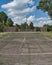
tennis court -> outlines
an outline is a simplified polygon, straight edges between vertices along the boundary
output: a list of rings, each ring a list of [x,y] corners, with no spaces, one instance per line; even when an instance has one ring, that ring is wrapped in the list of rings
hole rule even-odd
[[[0,60],[4,63],[1,65],[52,65],[52,39],[43,35],[40,33],[11,33],[13,34],[9,34],[9,36],[5,38],[0,41]]]

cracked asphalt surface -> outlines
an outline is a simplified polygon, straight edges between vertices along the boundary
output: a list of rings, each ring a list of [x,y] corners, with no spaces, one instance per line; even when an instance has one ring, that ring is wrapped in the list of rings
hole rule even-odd
[[[37,33],[13,33],[15,34],[10,34],[9,37],[5,38],[4,39],[0,41],[0,60],[2,60],[3,64],[1,65],[52,65],[52,39],[51,39],[47,37],[42,35],[43,34]]]

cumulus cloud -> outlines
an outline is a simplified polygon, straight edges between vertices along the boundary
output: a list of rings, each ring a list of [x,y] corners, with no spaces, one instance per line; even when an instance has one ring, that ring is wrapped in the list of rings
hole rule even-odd
[[[26,21],[31,22],[35,20],[35,17],[33,16],[29,16],[28,18],[24,18],[23,21],[24,21],[28,20]]]
[[[35,16],[31,16],[33,15],[29,16],[28,18],[24,18],[23,21],[23,22],[27,22],[29,25],[31,21],[32,23],[35,19]]]
[[[47,24],[51,25],[52,23],[52,22],[51,18],[43,17],[38,18],[36,19],[37,23],[35,23],[35,26],[37,26],[41,27],[45,24]]]
[[[52,18],[41,17],[36,20],[39,21],[50,20]]]
[[[12,2],[2,5],[3,8],[8,8],[6,9],[11,8],[15,8],[15,6],[18,10],[20,7],[20,9],[25,7],[23,6],[27,7],[28,6],[24,6],[28,4],[33,5],[34,2],[31,0],[22,0],[24,1],[18,0],[13,0]]]
[[[34,16],[30,16],[28,19],[28,21],[32,22],[33,20],[34,22],[35,18]]]
[[[1,7],[7,10],[8,16],[12,16],[13,17],[12,20],[16,23],[20,23],[18,22],[22,23],[19,21],[22,21],[29,13],[33,12],[36,8],[35,4],[34,6],[34,1],[32,0],[13,0],[12,2],[2,5]],[[30,6],[31,6],[31,7],[30,8]]]
[[[15,25],[17,23],[20,24],[23,22],[26,22],[26,16],[36,10],[36,6],[34,5],[34,1],[32,0],[13,0],[12,2],[5,4],[4,3],[1,7],[7,10],[8,16],[12,17],[12,19],[14,22]],[[34,17],[36,16],[31,15],[27,18],[28,24],[31,22],[33,22],[35,26],[43,26],[45,24],[52,24],[52,20],[50,20],[50,18],[43,17],[37,18]]]

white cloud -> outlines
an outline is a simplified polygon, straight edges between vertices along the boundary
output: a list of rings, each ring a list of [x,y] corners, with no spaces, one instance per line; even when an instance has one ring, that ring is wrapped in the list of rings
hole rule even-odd
[[[50,20],[52,18],[41,17],[36,20],[39,21]]]
[[[27,7],[27,4],[33,5],[34,4],[33,0],[22,0],[24,1],[20,0],[13,0],[12,2],[2,5],[2,9],[3,8],[9,9],[7,8],[11,9],[9,8],[19,9],[17,10],[22,9]]]
[[[35,17],[34,16],[30,16],[28,19],[29,22],[31,22],[35,20]]]
[[[19,23],[17,24],[21,24],[24,18],[25,17],[19,16],[17,16],[11,19],[14,21],[14,24]]]
[[[28,18],[24,18],[23,21],[24,22],[28,21],[27,22],[29,25],[31,21],[32,23],[35,19],[35,17],[33,16],[29,16]]]
[[[47,24],[51,25],[52,23],[52,22],[51,18],[41,17],[35,20],[38,22],[34,24],[36,25],[34,26],[38,26],[41,27],[45,24]]]
[[[1,6],[3,8],[7,10],[8,16],[12,17],[12,19],[14,21],[14,23],[18,23],[18,24],[21,24],[23,22],[26,21],[26,17],[29,13],[32,13],[33,11],[35,11],[36,8],[36,6],[34,6],[34,1],[33,0],[13,0],[12,2],[5,4]],[[30,15],[27,19],[28,20],[28,23],[33,22],[35,26],[43,26],[44,24],[52,24],[52,20],[50,20],[50,18],[42,17],[36,19],[34,16]],[[29,6],[29,5],[31,5]],[[31,7],[30,7],[31,6]]]
[[[29,13],[33,12],[36,8],[36,6],[34,6],[34,1],[32,0],[13,0],[12,2],[2,5],[1,7],[7,10],[8,16],[14,17],[12,19],[14,22],[19,23],[19,21],[22,21]],[[28,4],[32,6],[31,7],[29,6],[28,5]]]

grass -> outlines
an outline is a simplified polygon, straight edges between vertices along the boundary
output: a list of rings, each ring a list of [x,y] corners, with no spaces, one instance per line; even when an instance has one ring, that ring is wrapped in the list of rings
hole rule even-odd
[[[48,37],[52,37],[52,32],[44,32],[40,33],[43,34],[43,35]]]
[[[8,36],[10,34],[6,33],[0,33],[0,38],[3,38]]]
[[[1,59],[0,61],[0,65],[3,65],[4,63]]]
[[[9,36],[11,34],[13,34],[18,33],[16,34],[20,33],[24,33],[22,34],[27,33],[39,34],[37,33],[44,35],[45,36],[52,37],[52,32],[11,32],[7,33],[0,33],[0,38],[3,38]]]

